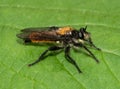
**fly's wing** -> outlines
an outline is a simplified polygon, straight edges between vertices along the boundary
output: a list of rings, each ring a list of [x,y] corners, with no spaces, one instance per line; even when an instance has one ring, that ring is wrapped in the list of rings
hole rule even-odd
[[[56,30],[60,28],[60,27],[53,26],[51,27],[43,27],[39,28],[41,27],[35,28],[26,28],[20,31],[23,32],[35,32],[48,31]]]
[[[22,39],[26,42],[40,43],[41,42],[52,42],[59,41],[63,41],[65,36],[63,35],[65,35],[73,30],[71,27],[45,27],[41,28],[29,28],[21,30],[22,33],[21,33],[16,36]]]
[[[55,30],[57,30],[58,27],[47,27],[43,28],[29,28],[21,30],[23,32],[19,34],[16,36],[22,39],[26,42],[38,43],[43,42],[51,42],[60,41],[61,39],[58,35]]]

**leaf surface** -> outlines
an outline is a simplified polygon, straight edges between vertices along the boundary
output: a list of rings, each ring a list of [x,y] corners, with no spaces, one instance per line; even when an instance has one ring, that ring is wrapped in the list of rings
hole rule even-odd
[[[119,0],[106,0],[102,1],[94,0],[90,1],[86,0],[55,0],[23,0],[25,1],[17,0],[18,1],[12,0],[1,0],[0,3],[0,83],[0,89],[119,89],[120,87],[120,64],[119,66],[120,60],[120,39],[119,41],[120,33],[120,9]],[[29,27],[37,27],[60,26],[71,26],[79,29],[80,27],[88,25],[88,31],[91,32],[93,40],[96,45],[97,46],[102,49],[102,51],[98,51],[91,48],[90,49],[95,55],[99,59],[100,63],[98,64],[90,57],[84,54],[82,51],[78,52],[71,50],[71,55],[76,61],[83,72],[82,74],[79,74],[74,66],[67,62],[67,61],[64,57],[64,51],[56,55],[48,57],[44,60],[32,67],[28,67],[27,65],[32,62],[36,60],[44,50],[48,49],[48,46],[42,46],[26,45],[19,43],[19,39],[15,35],[19,33],[21,29]],[[78,49],[81,50],[82,48]]]

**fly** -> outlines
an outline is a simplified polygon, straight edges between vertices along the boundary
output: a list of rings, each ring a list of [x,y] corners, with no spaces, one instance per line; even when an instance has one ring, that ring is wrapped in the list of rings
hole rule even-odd
[[[96,48],[94,49],[101,50],[94,45],[90,36],[90,33],[86,31],[87,27],[88,26],[84,27],[83,27],[78,30],[71,27],[57,27],[53,26],[53,27],[34,28],[28,28],[21,30],[21,33],[16,35],[18,36],[16,37],[23,39],[25,43],[57,43],[50,47],[42,53],[38,59],[32,63],[27,66],[31,66],[39,62],[44,59],[44,57],[47,53],[49,51],[55,51],[59,50],[64,49],[65,57],[69,63],[73,64],[75,66],[79,73],[83,73],[82,72],[78,66],[76,62],[70,55],[70,51],[71,47],[75,46],[76,47],[80,47],[85,49],[92,57],[98,64],[99,62],[99,61],[94,55],[87,47],[86,44],[90,46]]]

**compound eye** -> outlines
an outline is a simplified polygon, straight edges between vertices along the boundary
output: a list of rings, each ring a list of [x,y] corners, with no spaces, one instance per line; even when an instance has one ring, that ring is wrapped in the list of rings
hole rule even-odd
[[[79,38],[82,39],[84,38],[84,36],[82,32],[79,32]]]

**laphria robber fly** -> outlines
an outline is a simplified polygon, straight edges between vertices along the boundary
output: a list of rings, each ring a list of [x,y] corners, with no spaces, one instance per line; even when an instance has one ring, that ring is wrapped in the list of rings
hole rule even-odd
[[[53,26],[51,27],[35,28],[28,28],[21,30],[21,33],[16,35],[18,36],[16,37],[23,39],[25,43],[54,43],[58,44],[50,47],[42,53],[38,59],[34,62],[28,65],[31,66],[39,62],[44,59],[44,57],[48,51],[54,51],[62,49],[64,49],[65,55],[65,59],[66,57],[67,61],[74,65],[77,69],[79,73],[83,73],[82,72],[78,66],[75,60],[69,55],[70,51],[70,48],[74,46],[76,47],[80,47],[85,49],[93,58],[98,64],[99,61],[94,55],[87,47],[86,44],[87,44],[92,47],[98,50],[101,50],[95,46],[92,41],[90,35],[90,33],[86,31],[87,27],[88,26],[84,27],[83,27],[78,30],[75,29],[71,27],[57,27]]]

